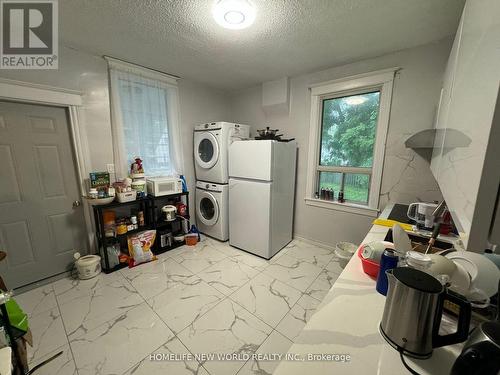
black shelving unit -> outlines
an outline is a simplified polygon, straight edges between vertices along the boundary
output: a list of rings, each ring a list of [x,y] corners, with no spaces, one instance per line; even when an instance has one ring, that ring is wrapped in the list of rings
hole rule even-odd
[[[128,253],[127,237],[135,233],[147,230],[153,229],[157,230],[156,238],[152,248],[153,254],[159,254],[178,247],[184,245],[184,241],[177,243],[172,242],[171,246],[161,246],[161,236],[169,231],[174,235],[182,232],[182,223],[183,219],[179,217],[176,220],[168,222],[162,220],[161,209],[164,205],[170,204],[174,205],[182,201],[186,206],[186,212],[185,219],[189,221],[189,192],[180,193],[158,197],[148,195],[147,197],[124,203],[114,202],[104,205],[97,205],[93,206],[94,217],[96,228],[96,238],[98,251],[102,260],[102,270],[107,274],[128,266],[128,263],[120,263],[112,268],[110,265],[107,248],[119,243],[121,252]],[[105,236],[103,213],[110,210],[115,211],[117,217],[127,216],[131,216],[132,212],[144,211],[144,215],[145,225],[123,234],[110,237]]]
[[[187,225],[189,230],[189,221],[190,217],[189,206],[189,192],[185,192],[176,194],[156,197],[149,195],[148,197],[151,201],[151,207],[150,207],[152,216],[153,228],[157,230],[155,243],[153,246],[153,252],[156,254],[160,254],[183,245],[185,241],[176,243],[173,242],[173,236],[184,233],[183,228],[183,221],[187,220]],[[163,221],[161,210],[164,205],[175,205],[180,202],[186,205],[186,213],[183,217],[178,216],[174,221]],[[162,236],[166,235],[170,233],[172,237],[172,244],[169,246],[162,246]]]

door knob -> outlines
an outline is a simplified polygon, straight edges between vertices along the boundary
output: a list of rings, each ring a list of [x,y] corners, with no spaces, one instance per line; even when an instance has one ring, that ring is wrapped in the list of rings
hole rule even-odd
[[[77,200],[75,200],[72,205],[74,209],[75,208],[76,208],[80,206],[81,205],[81,201]]]

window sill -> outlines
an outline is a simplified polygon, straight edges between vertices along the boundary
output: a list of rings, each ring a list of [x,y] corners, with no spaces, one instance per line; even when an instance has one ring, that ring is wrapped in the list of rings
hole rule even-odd
[[[366,216],[373,217],[378,217],[379,210],[365,206],[352,203],[341,203],[333,201],[327,201],[319,199],[311,198],[304,198],[307,205],[328,209],[347,212]]]

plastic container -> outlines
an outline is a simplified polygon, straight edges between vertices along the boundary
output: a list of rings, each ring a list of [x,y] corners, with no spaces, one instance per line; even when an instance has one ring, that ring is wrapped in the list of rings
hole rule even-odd
[[[98,192],[96,188],[91,188],[89,191],[88,198],[91,199],[97,199],[98,197]]]
[[[117,193],[117,194],[116,198],[118,202],[123,203],[132,201],[136,200],[137,194],[135,190],[128,192]]]
[[[345,267],[351,258],[354,253],[355,253],[357,248],[354,244],[347,242],[340,242],[336,244],[335,250],[334,252],[338,259],[339,259],[339,263],[342,268],[346,268]]]
[[[144,180],[134,180],[131,184],[131,188],[136,191],[141,193],[145,193],[146,191],[146,181]]]
[[[183,242],[185,240],[185,236],[183,235],[177,235],[173,237],[175,242],[178,243]]]
[[[110,210],[107,210],[103,211],[103,221],[105,225],[108,224],[114,224],[116,219],[116,215],[115,211]]]
[[[101,271],[101,257],[97,255],[88,255],[81,257],[79,253],[75,253],[74,256],[75,260],[75,264],[78,274],[79,279],[83,280],[90,279],[97,276]]]
[[[185,239],[186,245],[191,246],[193,246],[197,244],[198,240],[198,234],[196,233],[185,234]]]
[[[431,266],[433,262],[430,256],[416,251],[407,251],[404,260],[409,267],[428,273]]]
[[[363,271],[367,274],[372,277],[377,278],[380,268],[380,264],[374,261],[369,259],[365,259],[362,255],[364,245],[361,245],[357,251],[358,255],[358,256],[361,260]]]

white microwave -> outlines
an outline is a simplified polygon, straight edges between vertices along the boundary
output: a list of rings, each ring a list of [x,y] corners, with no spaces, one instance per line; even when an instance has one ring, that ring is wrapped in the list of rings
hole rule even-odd
[[[182,180],[178,178],[168,177],[156,177],[152,178],[146,178],[147,193],[153,196],[162,196],[181,193],[182,191]]]

